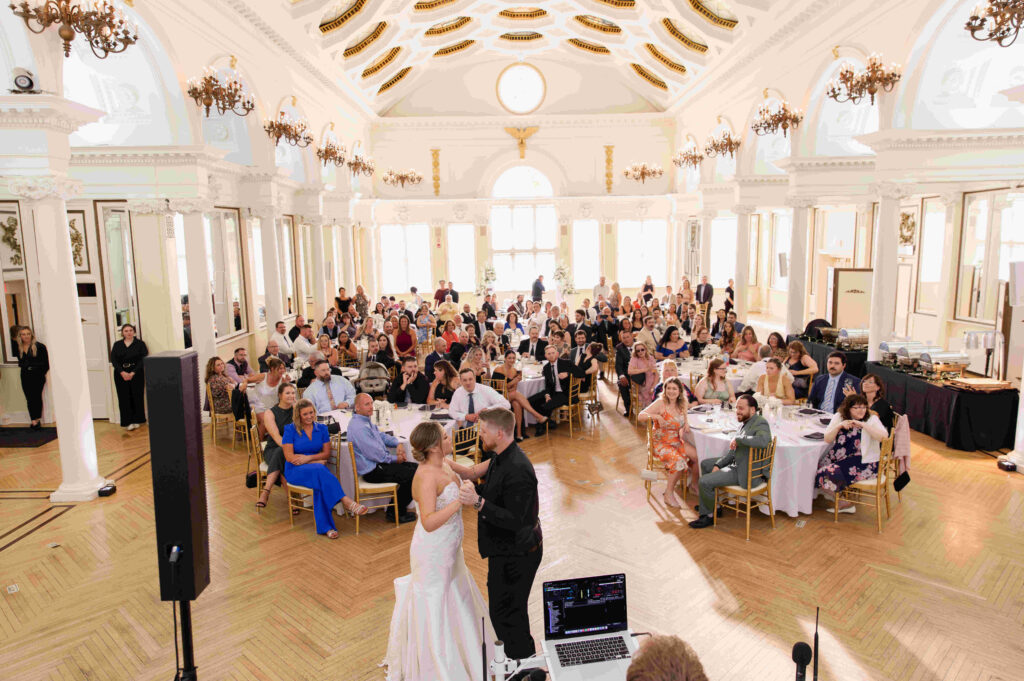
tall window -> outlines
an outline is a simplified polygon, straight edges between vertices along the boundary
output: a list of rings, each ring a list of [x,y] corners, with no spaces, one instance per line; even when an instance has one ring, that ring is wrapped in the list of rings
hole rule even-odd
[[[262,250],[262,226],[259,221],[250,219],[249,223],[248,249],[250,260],[250,270],[252,278],[253,301],[257,317],[257,326],[261,327],[266,324],[265,291]]]
[[[771,288],[782,291],[788,290],[788,276],[791,238],[792,218],[789,213],[772,213],[772,259],[770,264],[771,272]]]
[[[600,229],[598,221],[593,219],[573,221],[572,250],[572,268],[575,288],[582,290],[588,290],[597,284],[602,270],[601,264]]]
[[[390,294],[400,294],[408,291],[412,285],[423,291],[430,289],[432,279],[430,265],[430,248],[429,227],[425,224],[395,225],[381,225],[380,234],[380,251],[382,255],[382,281],[383,291]]]
[[[539,274],[544,274],[550,283],[555,267],[555,250],[557,243],[557,222],[554,205],[520,205],[510,206],[493,206],[491,212],[491,241],[494,267],[497,279],[496,286],[498,290],[513,291],[528,289]]]
[[[1024,260],[1024,195],[1003,191],[971,193],[966,197],[958,273],[956,308],[956,318],[987,322],[995,322],[999,282],[1009,281],[1009,263]]]
[[[712,220],[711,237],[711,258],[709,280],[714,287],[725,287],[729,279],[734,279],[737,247],[737,217],[719,217]]]
[[[455,223],[447,225],[448,265],[447,275],[457,290],[475,290],[477,268],[475,246],[475,225],[464,223]]]
[[[663,286],[667,280],[667,222],[663,219],[649,219],[647,220],[619,220],[618,225],[617,250],[618,254],[617,279],[622,287],[633,288],[640,287],[649,274],[655,286]]]
[[[750,216],[749,239],[749,259],[748,282],[748,286],[758,286],[758,276],[760,256],[759,251],[761,218],[760,214],[755,214]]]
[[[17,361],[13,354],[7,331],[14,326],[31,326],[31,321],[29,308],[27,279],[25,265],[24,239],[17,202],[2,202],[0,206],[0,289],[3,293],[3,303],[0,307],[0,323],[2,323],[3,335],[0,339],[0,359],[11,364]],[[81,230],[85,231],[85,225],[81,225]]]
[[[237,210],[217,210],[204,214],[203,218],[207,251],[207,267],[210,279],[214,305],[215,335],[221,338],[247,329],[246,322],[240,232]]]
[[[938,306],[946,303],[938,300],[939,286],[942,276],[942,264],[945,234],[945,208],[939,199],[925,199],[924,204],[924,217],[921,228],[919,242],[916,298],[915,311],[919,313],[934,314],[938,313]]]
[[[296,286],[294,260],[294,220],[292,216],[284,216],[279,223],[279,256],[281,260],[280,269],[282,277],[282,287],[285,298],[285,315],[295,315],[301,311],[295,296]]]

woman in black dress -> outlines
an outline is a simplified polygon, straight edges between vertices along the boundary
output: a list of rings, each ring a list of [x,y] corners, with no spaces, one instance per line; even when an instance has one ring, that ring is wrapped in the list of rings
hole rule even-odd
[[[427,404],[441,408],[448,408],[453,393],[459,386],[458,374],[452,364],[447,360],[442,359],[435,362],[433,366],[434,376],[428,394]]]
[[[870,410],[876,414],[886,430],[891,432],[894,424],[895,418],[893,410],[885,398],[885,387],[880,377],[869,372],[861,379],[860,392],[866,398]]]
[[[46,379],[46,374],[49,370],[48,354],[45,345],[37,341],[31,328],[23,325],[19,330],[16,351],[20,372],[21,384],[25,395],[31,421],[31,429],[36,430],[41,429],[41,420],[43,403],[42,394]]]
[[[278,402],[262,414],[265,429],[267,433],[266,444],[262,457],[267,466],[264,487],[256,504],[256,508],[260,509],[265,507],[274,486],[283,471],[285,460],[283,450],[282,439],[285,427],[293,421],[293,409],[295,405],[297,393],[295,386],[290,383],[283,382],[277,387]]]
[[[338,296],[335,297],[335,309],[339,315],[343,315],[348,314],[352,300],[347,294],[344,287],[340,287],[338,290]]]
[[[139,428],[146,420],[144,406],[144,394],[145,386],[143,368],[143,362],[149,351],[144,342],[136,337],[136,328],[131,324],[124,324],[120,331],[122,338],[114,343],[110,353],[110,362],[113,366],[115,387],[118,398],[121,425],[129,431]]]
[[[724,306],[726,313],[727,313],[735,308],[735,301],[734,280],[729,278],[728,285],[725,290],[726,296]]]

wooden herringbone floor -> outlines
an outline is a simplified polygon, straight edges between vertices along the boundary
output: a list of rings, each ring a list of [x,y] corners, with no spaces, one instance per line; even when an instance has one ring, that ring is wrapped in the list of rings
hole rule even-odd
[[[741,522],[727,518],[718,529],[695,531],[685,527],[693,512],[669,513],[659,503],[648,504],[636,473],[645,458],[641,438],[608,403],[599,426],[572,440],[564,428],[546,440],[526,441],[540,480],[546,555],[537,581],[619,571],[629,574],[629,617],[634,630],[678,633],[694,645],[713,680],[792,679],[791,647],[796,640],[810,640],[815,605],[822,606],[821,671],[822,679],[894,679],[912,681],[1019,679],[1024,677],[1024,476],[1002,474],[989,456],[947,450],[934,440],[915,434],[913,482],[881,536],[868,512],[843,517],[837,526],[822,509],[796,520],[780,515],[772,532],[765,518],[754,518],[750,543],[744,542]],[[97,423],[101,472],[119,481],[115,497],[79,505],[52,507],[44,496],[60,482],[56,442],[39,449],[0,449],[0,610],[0,679],[170,680],[174,675],[171,606],[159,602],[147,429],[128,434],[117,427]],[[412,526],[388,527],[380,515],[370,516],[357,538],[351,521],[341,520],[340,541],[315,536],[307,514],[290,529],[283,495],[276,491],[264,515],[253,511],[254,492],[243,486],[243,450],[207,448],[212,583],[193,606],[200,679],[379,680],[393,598],[391,580],[406,573]],[[466,511],[466,561],[482,586],[486,567],[476,552],[475,516]],[[535,637],[542,632],[537,587],[530,602]]]

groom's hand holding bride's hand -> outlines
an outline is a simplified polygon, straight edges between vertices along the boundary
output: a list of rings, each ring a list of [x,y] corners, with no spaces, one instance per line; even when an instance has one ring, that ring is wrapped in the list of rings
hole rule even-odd
[[[464,505],[472,505],[476,503],[479,498],[475,490],[473,483],[468,480],[464,480],[461,485],[459,495],[460,502]]]

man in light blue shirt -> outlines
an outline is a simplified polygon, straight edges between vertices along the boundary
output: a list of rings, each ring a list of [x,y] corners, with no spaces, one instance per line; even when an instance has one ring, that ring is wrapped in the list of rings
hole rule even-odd
[[[355,413],[347,428],[347,439],[352,444],[356,461],[356,472],[368,483],[398,483],[397,497],[400,523],[416,521],[416,514],[405,511],[412,499],[411,485],[417,469],[417,464],[406,459],[406,446],[392,435],[380,432],[370,419],[373,413],[373,399],[368,393],[360,393],[354,398]],[[389,509],[386,516],[390,521],[394,522],[394,509]],[[388,448],[395,448],[395,453],[391,452]]]
[[[350,382],[342,376],[332,375],[330,364],[325,360],[320,360],[314,367],[314,374],[315,378],[303,394],[303,399],[309,399],[313,404],[318,414],[339,409],[347,409],[353,402],[356,394],[354,388]]]

